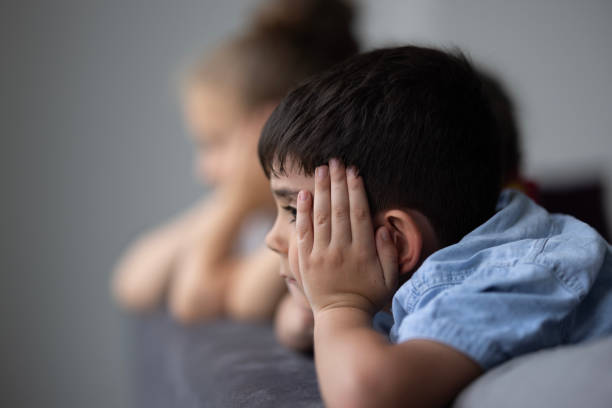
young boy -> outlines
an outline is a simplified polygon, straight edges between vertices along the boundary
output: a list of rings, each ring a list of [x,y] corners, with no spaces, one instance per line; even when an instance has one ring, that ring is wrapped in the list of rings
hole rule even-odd
[[[278,206],[277,221],[267,237],[267,245],[281,256],[281,273],[293,293],[304,295],[313,313],[315,361],[323,399],[329,407],[392,406],[433,407],[447,405],[462,389],[483,372],[515,356],[558,344],[574,343],[612,333],[612,249],[590,226],[570,217],[550,214],[513,189],[499,193],[502,177],[498,131],[478,75],[464,58],[428,48],[405,47],[380,50],[359,55],[298,87],[286,97],[268,120],[259,143],[259,154]],[[389,338],[372,329],[373,315],[384,316],[382,309],[394,313]]]

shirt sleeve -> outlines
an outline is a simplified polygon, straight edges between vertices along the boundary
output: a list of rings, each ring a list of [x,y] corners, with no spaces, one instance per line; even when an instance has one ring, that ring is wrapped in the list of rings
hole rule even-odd
[[[501,266],[486,268],[456,285],[435,285],[424,290],[407,308],[411,310],[397,324],[392,335],[394,342],[402,342],[414,339],[428,339],[445,344],[465,354],[487,370],[513,357],[546,347],[550,347],[562,343],[569,322],[581,296],[562,282],[549,267],[537,264],[521,264],[511,266],[512,272]],[[396,306],[403,307],[401,298]]]

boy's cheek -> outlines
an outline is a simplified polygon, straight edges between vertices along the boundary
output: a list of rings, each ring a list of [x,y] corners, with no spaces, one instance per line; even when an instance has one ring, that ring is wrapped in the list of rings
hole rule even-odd
[[[293,233],[289,241],[288,256],[288,260],[291,278],[292,277],[297,279],[298,275],[299,267],[299,262],[297,246],[295,236]]]
[[[289,292],[295,301],[302,307],[310,309],[310,306],[307,300],[307,299],[300,288],[295,284],[287,284]]]
[[[289,250],[288,256],[289,276],[295,279],[295,282],[291,283],[288,283],[289,290],[296,299],[299,298],[304,306],[310,307],[301,287],[301,283],[299,277],[298,270],[299,272],[299,261],[297,248],[294,241],[292,240]]]

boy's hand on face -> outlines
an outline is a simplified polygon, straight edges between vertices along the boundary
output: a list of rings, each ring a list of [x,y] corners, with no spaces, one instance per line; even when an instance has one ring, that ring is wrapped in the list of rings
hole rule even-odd
[[[396,289],[398,278],[397,253],[388,229],[383,226],[374,232],[363,181],[354,168],[345,169],[339,161],[333,159],[328,166],[322,166],[316,169],[314,197],[304,190],[298,195],[296,228],[299,265],[298,278],[315,314],[321,311],[333,308],[355,308],[373,314],[384,307]]]

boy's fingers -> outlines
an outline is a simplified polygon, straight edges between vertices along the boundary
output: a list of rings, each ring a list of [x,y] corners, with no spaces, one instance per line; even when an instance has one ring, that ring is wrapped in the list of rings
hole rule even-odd
[[[300,191],[298,195],[297,202],[296,228],[297,236],[298,255],[301,258],[310,254],[313,244],[313,233],[311,215],[310,217],[312,204],[310,194],[306,191]]]
[[[348,191],[350,206],[350,218],[353,242],[357,245],[360,251],[364,251],[373,252],[375,247],[374,236],[374,232],[367,197],[362,178],[358,176],[357,171],[354,167],[350,167],[347,171],[347,177]]]
[[[329,169],[328,166],[321,166],[315,169],[315,180],[314,203],[313,215],[314,231],[314,246],[318,248],[326,248],[329,244],[331,233],[331,218],[330,214],[331,208]]]
[[[399,279],[398,264],[398,255],[393,241],[387,228],[383,226],[376,231],[376,245],[379,261],[382,269],[385,285],[389,291],[394,291],[397,287]]]
[[[331,240],[337,244],[351,243],[351,232],[350,209],[345,167],[338,159],[332,159],[330,162],[331,194],[331,209],[332,221]]]

